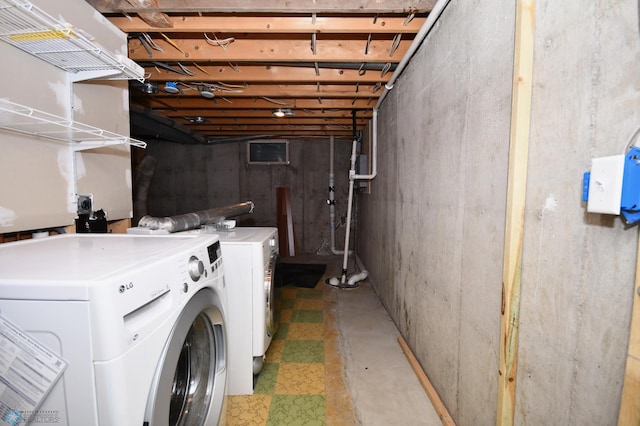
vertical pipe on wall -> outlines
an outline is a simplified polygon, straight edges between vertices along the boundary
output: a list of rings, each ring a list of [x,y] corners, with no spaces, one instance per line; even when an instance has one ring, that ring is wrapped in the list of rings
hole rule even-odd
[[[330,248],[332,253],[336,255],[345,253],[341,250],[337,250],[335,245],[336,243],[335,232],[336,228],[335,221],[335,179],[334,166],[335,144],[335,139],[332,134],[330,137],[330,146],[329,176],[329,198],[327,201],[329,205],[330,225]]]
[[[342,275],[340,279],[333,277],[326,282],[331,285],[339,285],[343,287],[353,287],[360,280],[364,279],[368,276],[368,272],[364,268],[360,274],[355,275],[346,282],[347,254],[348,249],[353,195],[354,180],[373,180],[377,175],[377,116],[379,108],[388,93],[393,87],[394,82],[403,71],[430,31],[437,20],[448,4],[450,0],[438,0],[429,14],[425,22],[420,29],[387,83],[384,90],[373,109],[372,126],[372,150],[371,154],[372,162],[372,166],[370,174],[356,174],[355,167],[355,163],[356,141],[354,136],[351,160],[351,167],[349,173],[349,195],[348,200],[347,223],[345,238],[344,258]],[[355,122],[355,111],[354,113],[354,124]]]
[[[516,6],[516,17],[511,122],[507,191],[502,283],[502,299],[498,380],[497,425],[512,425],[514,420],[516,376],[517,372],[519,313],[520,307],[522,254],[524,230],[524,216],[529,149],[534,36],[534,8],[535,0],[518,0]]]
[[[355,171],[350,177],[351,179],[370,180],[377,176],[377,120],[378,110],[390,90],[392,90],[396,80],[403,71],[430,31],[433,26],[451,0],[439,0],[433,7],[424,23],[414,38],[412,42],[387,83],[385,84],[385,88],[373,109],[372,124],[372,151],[371,155],[372,165],[370,174],[364,175],[355,174]]]
[[[330,136],[329,163],[329,201],[328,199],[330,218],[330,245],[332,253],[337,254],[335,250],[335,182],[334,167],[335,143],[335,139],[333,135]]]

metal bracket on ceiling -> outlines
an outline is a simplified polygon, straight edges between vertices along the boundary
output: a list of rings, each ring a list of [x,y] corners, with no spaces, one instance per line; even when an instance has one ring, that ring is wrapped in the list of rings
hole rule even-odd
[[[196,64],[195,61],[193,65],[202,72],[208,75],[212,75],[207,71],[197,63]]]
[[[312,15],[312,24],[314,25],[316,24],[316,20],[317,16],[316,12],[313,12]]]
[[[367,55],[369,50],[370,45],[372,37],[372,33],[369,33],[366,44],[364,51],[364,54]]]
[[[316,42],[317,38],[316,37],[316,33],[312,33],[311,36],[311,50],[314,56],[315,54],[316,56]]]
[[[363,62],[359,68],[358,71],[358,75],[362,76],[365,75],[366,71],[365,66],[366,68],[366,63]]]
[[[359,91],[359,82],[356,82],[355,88],[355,92],[358,93]]]
[[[319,66],[318,62],[314,62],[315,73],[317,77],[318,76],[320,75]]]
[[[382,87],[382,83],[381,82],[377,82],[372,91],[374,93],[378,92],[381,88]]]
[[[388,73],[391,68],[392,65],[391,62],[389,62],[385,64],[381,71],[381,78],[382,78]]]
[[[238,64],[228,63],[229,67],[234,71],[237,73],[241,72],[240,71]]]
[[[407,16],[402,25],[405,26],[407,26],[414,18],[416,13],[414,11]]]
[[[322,99],[323,98],[319,97],[317,99],[320,105],[321,103],[322,105]]]
[[[402,35],[403,34],[399,33],[394,36],[391,47],[389,53],[389,57],[392,57],[395,53],[398,47],[402,37]]]

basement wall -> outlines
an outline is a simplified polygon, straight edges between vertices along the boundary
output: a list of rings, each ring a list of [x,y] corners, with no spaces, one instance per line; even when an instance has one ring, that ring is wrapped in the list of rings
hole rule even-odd
[[[623,154],[628,141],[640,123],[640,35],[638,31],[638,1],[563,2],[536,1],[536,25],[532,121],[525,227],[520,334],[520,349],[516,401],[516,424],[565,424],[604,425],[616,423],[623,381],[632,306],[638,227],[625,230],[621,218],[604,215],[588,214],[580,198],[581,173],[589,169],[591,158]]]
[[[149,141],[147,154],[156,157],[158,161],[149,192],[148,213],[153,216],[169,216],[219,207],[246,201],[254,201],[255,213],[236,218],[241,226],[276,226],[276,187],[289,187],[290,191],[297,253],[330,254],[329,208],[327,204],[329,182],[329,138],[321,140],[290,141],[290,166],[247,165],[245,142],[230,143],[204,146],[179,144],[165,141]],[[346,218],[349,168],[351,141],[335,140],[335,151],[336,221],[339,226],[336,232],[337,247],[343,249],[344,239],[343,218]]]
[[[379,110],[379,173],[372,185],[372,195],[359,195],[357,254],[369,271],[371,282],[458,425],[493,425],[496,421],[500,313],[514,42],[515,2],[499,1],[452,1]],[[589,214],[581,200],[582,173],[590,168],[591,157],[620,154],[640,121],[637,1],[592,2],[538,0],[535,4],[536,17],[533,101],[523,253],[519,359],[516,394],[515,425],[610,425],[616,423],[627,351],[638,229],[625,230],[619,218]]]

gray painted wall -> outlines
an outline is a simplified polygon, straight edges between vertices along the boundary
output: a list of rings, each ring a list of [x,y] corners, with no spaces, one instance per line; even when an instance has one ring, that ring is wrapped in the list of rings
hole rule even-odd
[[[458,425],[495,425],[504,231],[513,55],[514,5],[512,1],[452,1],[379,110],[379,175],[373,183],[372,194],[359,196],[358,254],[369,271],[371,281]],[[516,424],[545,425],[570,424],[593,425],[615,424],[624,373],[636,256],[637,229],[625,230],[619,218],[588,214],[580,199],[582,173],[589,168],[592,157],[620,154],[640,121],[637,2],[630,0],[611,2],[547,1],[536,1],[534,88],[523,259],[519,365],[516,400]]]
[[[206,146],[200,145],[185,145],[164,141],[150,141],[146,154],[155,157],[158,161],[149,192],[148,213],[153,216],[169,216],[229,205],[250,200],[255,204],[255,213],[236,218],[244,226],[276,226],[276,187],[290,187],[297,253],[329,254],[329,208],[327,204],[329,181],[329,140],[290,141],[290,166],[250,166],[246,164],[246,143],[241,142]],[[337,248],[342,248],[344,239],[344,228],[342,218],[346,217],[348,184],[348,173],[351,145],[351,141],[335,140],[335,152],[336,220],[339,226],[336,232]]]

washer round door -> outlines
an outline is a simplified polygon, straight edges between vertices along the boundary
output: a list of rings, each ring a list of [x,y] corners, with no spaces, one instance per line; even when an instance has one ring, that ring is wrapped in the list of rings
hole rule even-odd
[[[264,288],[266,304],[265,317],[266,331],[268,336],[273,336],[278,330],[280,319],[280,297],[275,280],[278,257],[278,252],[273,252],[270,258],[269,264],[265,272]]]
[[[226,382],[226,338],[222,302],[215,292],[209,289],[199,291],[186,305],[175,324],[161,356],[151,390],[145,416],[145,425],[173,426],[186,425],[190,426],[217,425],[222,414]]]

